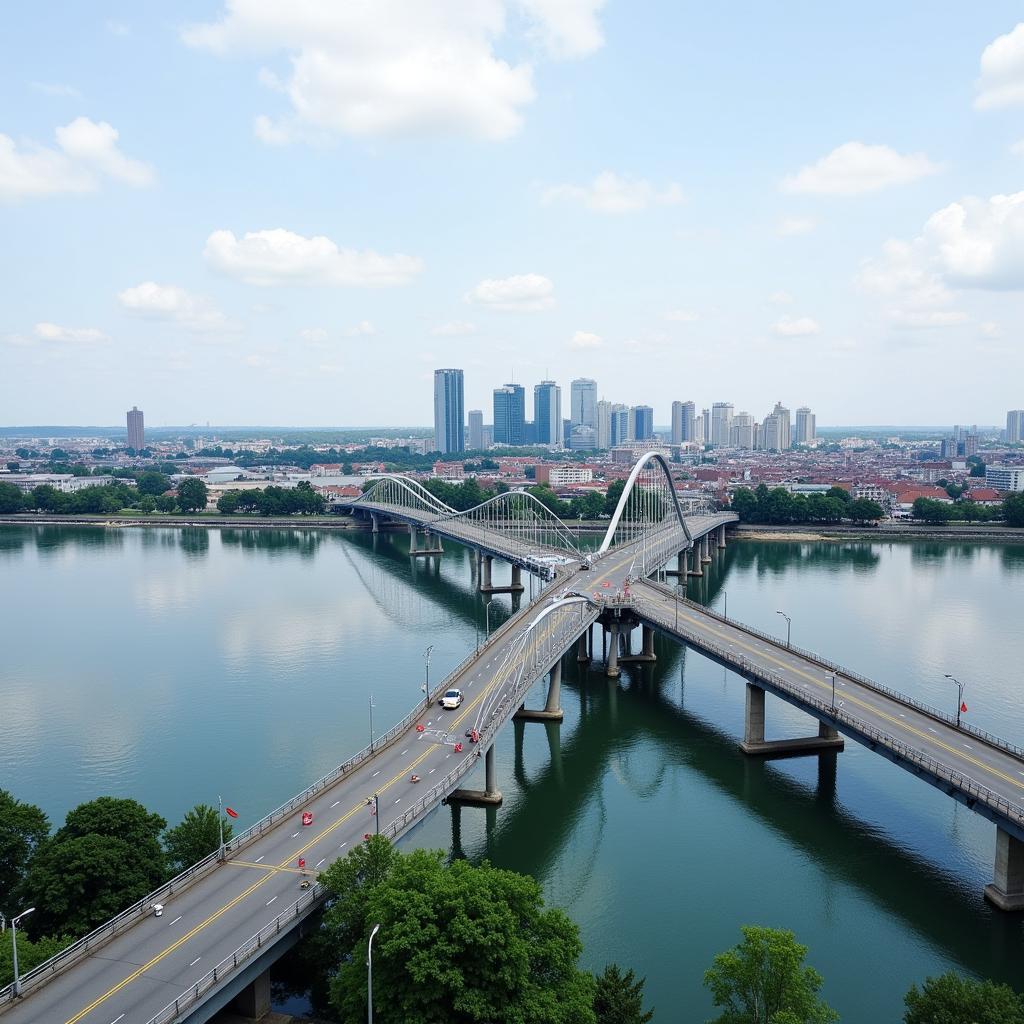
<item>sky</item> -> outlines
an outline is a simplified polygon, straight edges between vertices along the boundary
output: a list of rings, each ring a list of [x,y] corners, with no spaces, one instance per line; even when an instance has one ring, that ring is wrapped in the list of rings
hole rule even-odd
[[[463,367],[466,407],[490,412],[493,387],[555,379],[567,410],[570,379],[595,377],[602,399],[654,406],[656,423],[668,423],[672,400],[725,401],[762,419],[776,403],[814,408],[820,424],[1002,424],[1007,409],[1024,407],[1024,31],[1019,5],[998,0],[852,4],[588,0],[182,0],[173,4],[41,2],[7,5],[0,54],[0,424],[118,424],[132,404],[144,409],[148,425],[235,424],[404,426],[431,424],[433,369]]]

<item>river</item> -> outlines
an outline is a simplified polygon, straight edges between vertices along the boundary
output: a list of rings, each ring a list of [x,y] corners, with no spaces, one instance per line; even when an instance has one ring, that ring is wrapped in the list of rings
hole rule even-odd
[[[825,977],[824,995],[846,1021],[897,1021],[909,983],[952,967],[1024,986],[1021,921],[990,910],[980,892],[991,876],[995,826],[853,742],[833,761],[810,758],[764,764],[746,760],[736,749],[743,722],[743,683],[721,667],[658,638],[656,666],[627,668],[616,685],[566,659],[562,726],[516,725],[498,739],[499,782],[506,800],[497,812],[463,809],[456,835],[450,811],[437,812],[412,834],[415,844],[450,848],[537,876],[550,903],[564,908],[582,927],[585,966],[598,970],[610,961],[637,968],[659,1021],[704,1021],[713,1011],[700,977],[715,953],[737,942],[741,923],[789,927],[810,949],[809,960]],[[247,824],[361,747],[398,718],[417,700],[429,644],[431,684],[462,660],[484,628],[483,604],[472,588],[470,552],[453,545],[441,560],[411,562],[405,535],[294,530],[31,527],[0,527],[0,575],[6,596],[0,639],[0,786],[44,808],[57,825],[70,807],[99,795],[131,796],[175,823],[192,804],[224,797]],[[1024,548],[971,543],[732,542],[688,594],[784,638],[783,610],[792,620],[793,642],[952,712],[957,693],[946,672],[965,682],[969,721],[1023,745]],[[806,734],[814,723],[769,696],[768,737]],[[502,595],[491,608],[492,625],[507,613],[511,599]]]

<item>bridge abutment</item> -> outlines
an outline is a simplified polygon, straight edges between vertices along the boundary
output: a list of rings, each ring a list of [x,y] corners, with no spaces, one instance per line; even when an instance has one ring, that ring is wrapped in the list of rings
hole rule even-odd
[[[834,728],[823,722],[819,722],[818,735],[793,739],[765,740],[765,689],[748,682],[746,686],[746,699],[744,737],[740,747],[743,753],[763,759],[783,758],[826,753],[836,753],[844,749],[845,741]]]
[[[984,896],[999,909],[1012,912],[1024,910],[1024,843],[997,826],[996,846],[993,882],[985,887]]]

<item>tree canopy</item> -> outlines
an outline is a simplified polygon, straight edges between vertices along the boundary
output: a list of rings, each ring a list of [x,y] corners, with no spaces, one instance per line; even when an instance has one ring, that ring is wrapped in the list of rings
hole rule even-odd
[[[593,1004],[597,1024],[648,1024],[654,1018],[654,1011],[643,1011],[643,989],[646,978],[637,979],[632,969],[623,972],[617,964],[609,964],[600,975],[595,976],[596,987]]]
[[[31,857],[49,835],[49,822],[45,813],[34,805],[18,801],[6,790],[0,789],[0,912],[9,918],[21,910],[18,893]]]
[[[905,997],[906,1010],[903,1019],[905,1024],[1024,1024],[1024,1000],[1007,985],[1000,985],[988,980],[980,981],[963,977],[953,972],[948,972],[938,977],[926,979],[920,989],[914,984]]]
[[[188,868],[219,848],[220,838],[220,813],[217,808],[204,804],[197,804],[186,813],[180,823],[164,833],[164,843],[170,864],[170,870],[176,874]],[[232,829],[230,822],[225,820],[223,824],[223,837],[226,843],[231,837]]]
[[[177,504],[184,513],[202,512],[206,507],[208,494],[206,484],[197,478],[191,477],[181,482],[177,489]]]

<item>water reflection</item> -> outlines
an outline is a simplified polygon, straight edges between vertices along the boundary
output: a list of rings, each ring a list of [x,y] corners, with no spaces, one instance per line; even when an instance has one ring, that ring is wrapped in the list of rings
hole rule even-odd
[[[247,553],[260,553],[274,556],[295,554],[305,559],[313,557],[322,543],[336,539],[336,534],[331,532],[297,528],[238,528],[233,527],[220,529],[221,541],[225,547],[238,549]]]
[[[726,566],[734,565],[739,569],[752,569],[759,575],[772,574],[781,575],[795,567],[805,567],[824,568],[836,571],[868,571],[876,569],[881,564],[877,545],[866,542],[781,542],[771,541],[746,543],[729,546],[724,553]]]

